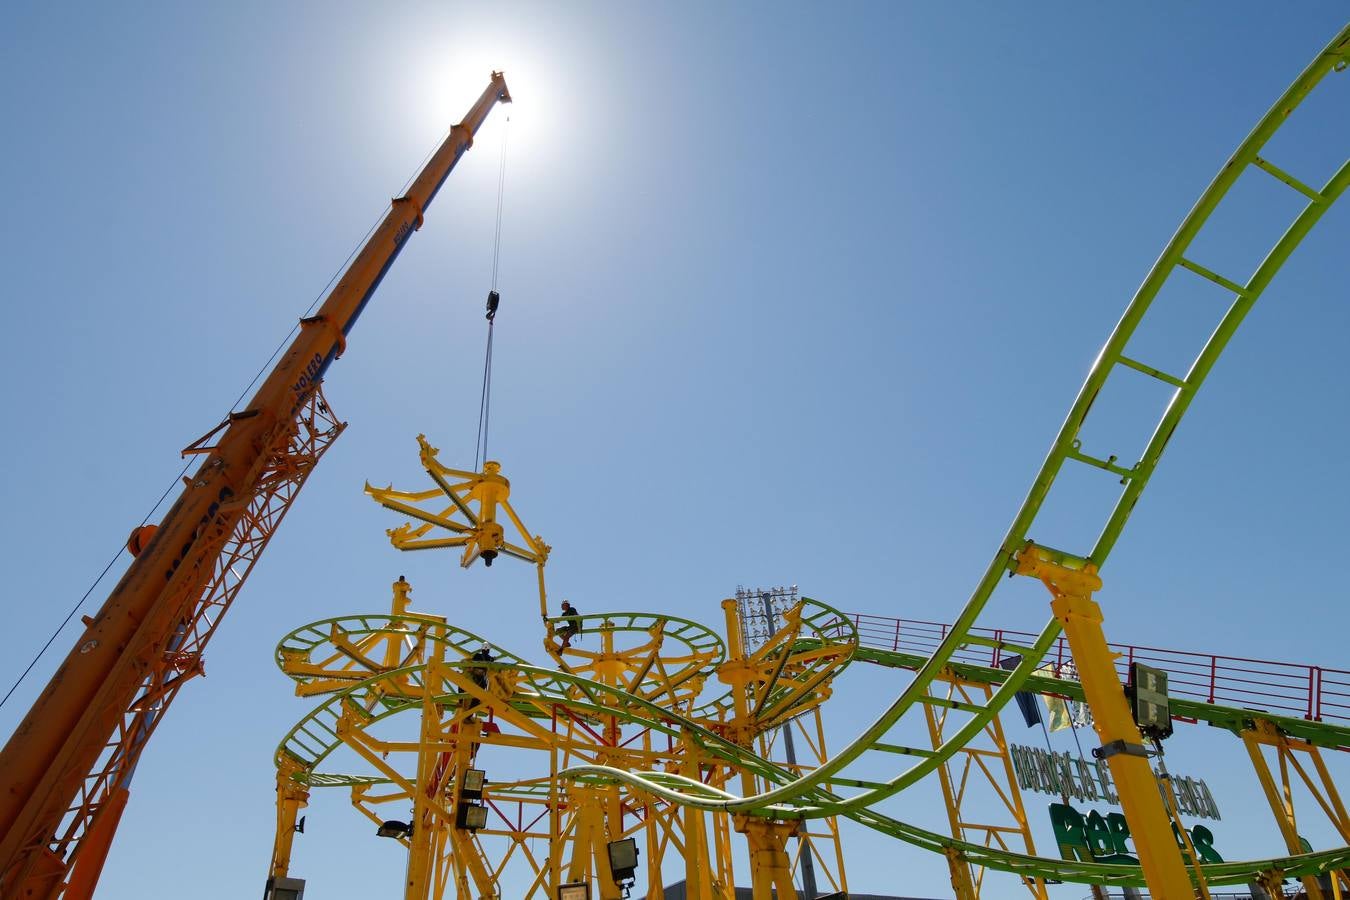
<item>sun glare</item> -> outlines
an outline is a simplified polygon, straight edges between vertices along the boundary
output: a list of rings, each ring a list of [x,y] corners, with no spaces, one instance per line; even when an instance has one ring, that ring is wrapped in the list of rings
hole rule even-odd
[[[458,122],[487,85],[492,71],[503,71],[513,102],[493,111],[477,137],[483,146],[498,144],[509,119],[509,155],[516,164],[528,159],[528,165],[513,165],[516,175],[538,168],[549,150],[544,136],[550,131],[550,123],[561,121],[559,81],[564,77],[543,53],[520,42],[486,40],[467,52],[457,51],[448,43],[428,44],[422,56],[409,67],[411,89],[404,95],[409,129],[421,134],[432,132],[443,134],[451,124]]]

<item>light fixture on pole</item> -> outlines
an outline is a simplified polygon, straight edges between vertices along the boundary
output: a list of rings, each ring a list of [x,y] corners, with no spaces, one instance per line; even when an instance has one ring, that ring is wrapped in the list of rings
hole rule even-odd
[[[488,810],[485,805],[468,802],[461,802],[456,813],[456,826],[461,829],[474,831],[486,827]]]
[[[303,900],[305,881],[301,879],[280,876],[269,878],[266,884],[264,900]]]
[[[482,802],[486,781],[485,771],[477,769],[465,769],[460,782],[459,799],[456,812],[456,827],[473,831],[486,827],[488,809]]]
[[[410,823],[394,820],[385,820],[378,828],[376,833],[379,837],[399,839],[411,837],[413,829]]]
[[[611,871],[615,884],[623,890],[626,898],[629,890],[635,882],[635,874],[640,853],[635,838],[627,838],[607,843],[607,850]]]
[[[482,798],[484,787],[486,782],[485,771],[477,769],[466,769],[463,776],[460,795],[462,799],[478,800]]]

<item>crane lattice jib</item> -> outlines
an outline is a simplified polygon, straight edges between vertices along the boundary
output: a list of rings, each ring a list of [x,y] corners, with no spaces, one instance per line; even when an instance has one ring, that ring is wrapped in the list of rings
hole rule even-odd
[[[420,227],[423,213],[497,102],[511,101],[503,76],[494,72],[490,84],[433,155],[364,244],[315,315],[302,320],[299,332],[243,411],[230,414],[223,423],[184,451],[206,457],[159,525],[155,536],[129,567],[0,754],[0,897],[51,898],[72,878],[66,898],[91,894],[140,752],[182,682],[201,670],[201,652],[252,564],[278,525],[307,475],[339,428],[316,391],[329,365],[344,349],[346,336],[410,235]]]
[[[1070,568],[1103,565],[1184,412],[1238,326],[1290,254],[1350,184],[1350,159],[1319,189],[1312,188],[1258,154],[1305,97],[1333,70],[1344,70],[1350,57],[1350,25],[1333,39],[1276,102],[1213,180],[1162,252],[1097,357],[1024,502],[985,573],[947,635],[918,669],[912,682],[859,737],[816,770],[753,796],[713,799],[666,785],[670,781],[648,773],[601,772],[597,767],[575,767],[570,775],[602,775],[653,791],[670,800],[698,808],[767,815],[784,805],[795,805],[804,816],[861,815],[871,806],[910,786],[945,762],[998,712],[1026,682],[1059,632],[1059,623],[1052,619],[1029,646],[1002,645],[1009,653],[1021,655],[1021,661],[986,704],[961,704],[968,718],[936,751],[895,745],[884,740],[893,726],[915,705],[935,702],[928,689],[960,648],[988,644],[989,638],[971,631],[1001,579],[1014,568],[1054,482],[1067,462],[1100,468],[1125,485],[1093,545],[1089,549],[1042,548],[1049,559]],[[1187,258],[1187,250],[1240,175],[1254,166],[1301,195],[1307,202],[1247,281],[1240,284]],[[1130,341],[1162,286],[1171,278],[1203,278],[1231,292],[1234,299],[1184,375],[1169,374],[1129,355]],[[1121,366],[1144,374],[1171,388],[1173,393],[1138,461],[1128,467],[1084,452],[1078,436],[1103,385]],[[848,769],[864,756],[871,772],[885,765],[887,755],[919,759],[912,767],[883,782],[848,778]],[[826,796],[821,789],[825,783],[855,785],[861,790],[847,797]]]

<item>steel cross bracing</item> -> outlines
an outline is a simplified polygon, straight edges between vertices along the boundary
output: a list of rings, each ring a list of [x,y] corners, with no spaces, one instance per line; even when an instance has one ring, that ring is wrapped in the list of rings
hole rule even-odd
[[[586,724],[612,717],[669,746],[691,741],[702,756],[779,785],[793,782],[798,773],[772,762],[723,735],[716,722],[696,721],[624,689],[571,674],[532,667],[508,652],[494,647],[497,660],[486,665],[467,658],[483,642],[479,637],[429,616],[348,616],[314,623],[285,638],[278,650],[279,663],[302,684],[338,657],[358,654],[380,659],[378,649],[391,633],[406,651],[426,640],[444,644],[465,658],[443,663],[449,679],[465,689],[448,691],[436,699],[449,710],[472,698],[491,704],[492,697],[458,674],[476,665],[490,670],[512,688],[504,702],[516,713],[543,722],[561,717],[585,734]],[[278,749],[278,767],[307,787],[356,787],[366,792],[385,782],[378,777],[322,773],[317,768],[342,744],[340,724],[344,717],[362,719],[364,729],[418,704],[409,694],[424,686],[425,651],[401,654],[399,667],[379,670],[360,680],[342,686],[342,679],[327,679],[326,691],[341,687],[294,727]],[[1050,859],[955,839],[895,819],[871,808],[847,811],[849,819],[933,852],[953,852],[970,865],[1011,872],[1025,879],[1053,879],[1116,885],[1142,884],[1138,867]],[[1317,875],[1350,864],[1350,849],[1268,859],[1204,865],[1206,879],[1213,884],[1240,884],[1275,868],[1293,876]],[[648,772],[642,794],[689,807],[686,797],[696,797],[715,813],[737,798],[722,784],[710,784],[680,772]],[[812,790],[805,804],[764,809],[763,813],[783,821],[810,815],[843,799],[823,786]],[[949,673],[970,683],[996,685],[1009,677],[1008,671],[958,663]],[[625,772],[599,763],[573,767],[574,778],[582,783],[619,781]],[[1075,685],[1039,675],[1025,686],[1054,693],[1072,692]],[[892,665],[915,660],[859,648],[857,659]],[[1228,709],[1214,718],[1233,717],[1248,711]],[[943,716],[952,715],[954,705],[943,705]],[[591,738],[603,745],[603,735],[598,731]]]
[[[1350,844],[1350,818],[1318,749],[1314,744],[1289,738],[1271,721],[1256,719],[1241,735],[1287,848],[1293,853],[1305,849],[1296,814],[1290,769],[1297,773],[1310,795],[1343,840]],[[1304,889],[1310,900],[1342,896],[1350,887],[1350,874],[1341,869],[1334,873],[1335,885],[1327,885],[1325,878],[1302,877]],[[1274,748],[1280,777],[1277,787],[1264,753],[1264,747]],[[1311,763],[1316,777],[1298,760],[1301,753]]]
[[[984,574],[950,631],[917,668],[914,679],[869,728],[825,765],[801,777],[786,779],[779,787],[751,795],[715,797],[660,775],[610,772],[608,776],[691,807],[772,816],[823,816],[845,814],[865,819],[875,815],[870,808],[928,775],[977,734],[1025,683],[1058,636],[1061,623],[1054,618],[1027,644],[1005,644],[1001,649],[1022,659],[987,702],[963,705],[967,719],[936,752],[889,744],[886,736],[908,711],[933,702],[928,688],[948,666],[954,654],[969,646],[988,646],[990,639],[972,630],[1002,577],[1017,570],[1019,554],[1043,560],[1042,568],[1058,567],[1064,572],[1102,567],[1186,410],[1239,325],[1292,252],[1350,184],[1350,159],[1320,188],[1314,188],[1259,155],[1264,146],[1329,72],[1344,70],[1350,57],[1350,25],[1333,39],[1275,103],[1216,176],[1162,252],[1097,357],[1022,506]],[[1249,278],[1243,281],[1212,271],[1186,254],[1238,177],[1254,168],[1278,180],[1300,196],[1305,204]],[[1131,340],[1163,286],[1174,278],[1202,278],[1231,293],[1232,300],[1184,373],[1165,372],[1133,354]],[[1147,376],[1171,395],[1138,460],[1128,465],[1118,464],[1116,455],[1095,456],[1084,449],[1080,435],[1103,385],[1123,368]],[[1118,479],[1124,487],[1094,542],[1086,548],[1038,547],[1030,538],[1038,515],[1060,472],[1068,462],[1087,465]],[[865,757],[869,764],[888,754],[921,758],[911,768],[881,782],[847,778],[848,768]],[[844,798],[822,792],[825,783],[856,785],[862,789]],[[571,774],[593,776],[602,774],[593,768],[574,770]]]
[[[550,843],[551,870],[528,858],[535,887],[555,884],[562,845],[592,845],[597,825],[576,803],[576,797],[606,795],[604,824],[613,839],[616,821],[625,833],[647,832],[647,847],[683,853],[693,882],[717,868],[716,884],[731,885],[729,817],[684,811],[640,794],[621,799],[613,786],[576,783],[562,790],[556,769],[580,762],[643,766],[663,761],[716,792],[739,770],[678,731],[670,719],[691,700],[690,683],[701,683],[725,665],[723,640],[697,623],[640,613],[607,613],[592,624],[601,648],[582,656],[576,672],[553,673],[527,666],[513,655],[494,647],[490,665],[469,656],[483,641],[433,616],[407,614],[408,583],[399,579],[392,615],[348,616],[311,623],[284,638],[277,651],[278,665],[296,681],[298,695],[331,695],[292,730],[278,750],[278,831],[271,875],[286,878],[296,815],[312,787],[350,787],[359,810],[379,822],[373,804],[405,801],[447,783],[403,776],[386,755],[413,750],[417,745],[381,740],[382,722],[398,713],[432,709],[441,736],[432,748],[449,746],[479,711],[515,733],[485,728],[473,743],[550,751],[554,760],[546,796],[570,809]],[[480,862],[468,864],[480,894],[491,884],[527,836],[495,807],[483,835],[509,838],[505,854],[492,863],[481,842],[461,841],[449,856],[438,837],[434,872],[448,872],[468,855]],[[763,660],[754,667],[764,685],[816,671],[821,652],[785,648],[800,664]],[[377,770],[376,777],[316,772],[317,766],[344,744]],[[845,885],[837,829],[827,820],[813,838],[836,845],[832,861],[813,848],[829,884]],[[440,896],[450,881],[438,875],[407,896]],[[492,797],[510,799],[526,782],[493,785]],[[814,608],[806,615],[795,609],[793,622],[819,621],[825,609]],[[712,733],[738,725],[719,720],[696,724]],[[786,872],[801,864],[802,856],[779,854]],[[658,860],[648,855],[649,879],[659,884]],[[823,727],[810,749],[823,758]],[[796,700],[799,711],[819,702],[814,695]],[[706,707],[719,717],[727,705],[713,703]],[[705,841],[710,835],[717,851],[709,857]],[[653,662],[653,645],[667,645]],[[425,861],[428,849],[412,847]],[[527,783],[538,794],[539,779]]]
[[[981,837],[983,846],[1011,851],[1013,842],[1021,843],[1021,851],[1036,856],[1035,845],[1008,749],[1000,718],[995,716],[986,727],[980,743],[973,741],[960,749],[953,759],[939,768],[938,774],[953,838],[973,841]],[[959,898],[979,897],[987,869],[972,867],[957,854],[948,854],[948,861]],[[940,683],[946,700],[958,698],[965,703],[976,702],[974,694],[982,692],[986,701],[992,690],[990,683],[968,682],[950,672]],[[924,710],[932,747],[937,748],[943,744],[943,729],[952,707],[928,706]],[[996,821],[973,821],[969,816],[966,798],[977,791],[984,787],[983,798],[996,815],[1007,816]],[[1047,900],[1044,879],[1024,879],[1023,884],[1037,900]],[[960,767],[953,765],[959,759]]]

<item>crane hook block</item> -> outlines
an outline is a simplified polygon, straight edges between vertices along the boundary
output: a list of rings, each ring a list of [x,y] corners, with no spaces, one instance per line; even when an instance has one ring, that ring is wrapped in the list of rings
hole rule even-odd
[[[491,290],[488,295],[486,306],[486,319],[490,321],[494,320],[500,301],[499,291]]]

